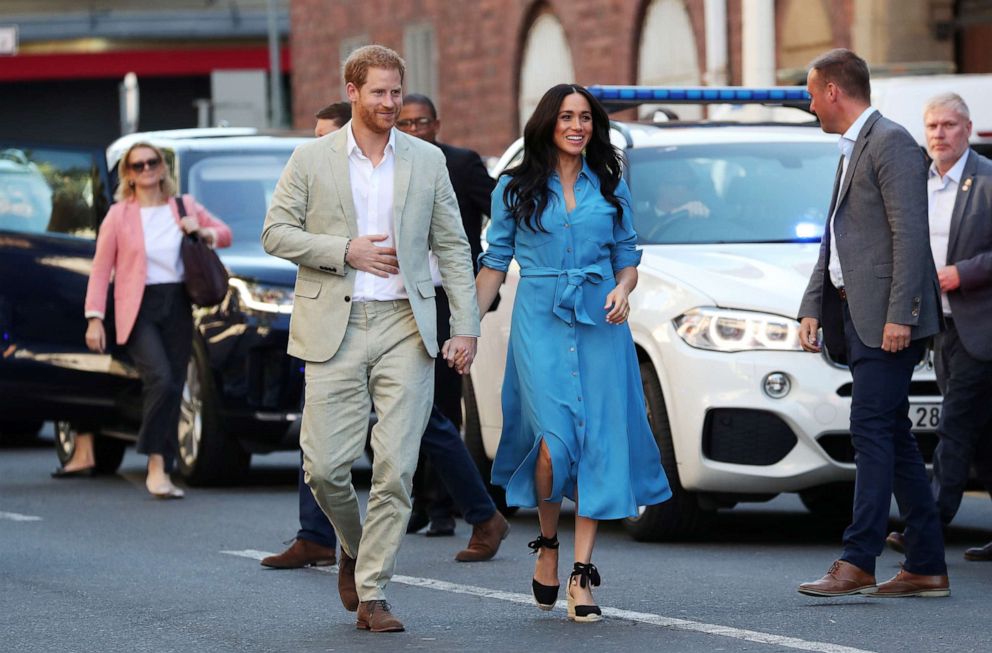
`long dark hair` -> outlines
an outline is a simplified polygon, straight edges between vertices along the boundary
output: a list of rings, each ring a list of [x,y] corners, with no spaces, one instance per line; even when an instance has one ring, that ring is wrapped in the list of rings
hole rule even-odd
[[[577,93],[585,97],[591,108],[593,128],[585,153],[586,162],[599,179],[601,195],[616,209],[616,220],[620,220],[622,213],[621,201],[614,194],[622,176],[622,154],[611,144],[609,118],[602,106],[584,87],[570,84],[559,84],[548,90],[542,97],[524,129],[524,154],[521,163],[504,172],[510,179],[503,191],[503,200],[513,218],[534,231],[547,231],[541,223],[541,216],[549,201],[548,180],[557,167],[558,151],[554,143],[554,134],[561,105],[567,96]]]

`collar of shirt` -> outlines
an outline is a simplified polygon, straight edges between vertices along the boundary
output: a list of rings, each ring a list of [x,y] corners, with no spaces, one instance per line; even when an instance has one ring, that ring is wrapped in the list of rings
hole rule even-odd
[[[849,158],[853,152],[858,137],[869,117],[876,110],[869,105],[859,116],[842,136],[838,142],[838,147],[845,158]]]
[[[347,141],[346,150],[349,157],[354,156],[364,160],[368,160],[368,158],[358,145],[354,135],[351,122],[349,121],[347,131]],[[384,152],[385,156],[391,154],[395,148],[395,130],[391,128],[388,141]]]
[[[584,177],[592,185],[597,188],[599,187],[599,177],[592,171],[584,157],[582,157],[582,167],[577,177],[578,178]],[[550,179],[560,184],[560,177],[556,169],[551,174]]]
[[[935,162],[931,163],[929,174],[929,179],[939,179],[940,183],[940,188],[945,188],[949,180],[956,184],[960,184],[961,179],[969,152],[969,147],[965,152],[952,167],[943,177],[940,176]]]

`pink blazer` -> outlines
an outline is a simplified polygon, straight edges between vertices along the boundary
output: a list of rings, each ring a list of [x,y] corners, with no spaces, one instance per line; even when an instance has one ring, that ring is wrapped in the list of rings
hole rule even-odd
[[[121,345],[125,344],[135,323],[143,296],[147,271],[147,260],[139,205],[133,199],[113,204],[99,230],[94,258],[85,301],[85,312],[87,317],[105,317],[109,283],[113,274],[115,283],[114,294],[116,341]],[[189,195],[183,195],[187,216],[196,218],[200,226],[213,228],[216,233],[216,247],[228,247],[232,241],[231,231],[223,222],[213,216]],[[174,197],[170,198],[169,204],[176,220],[180,220]]]

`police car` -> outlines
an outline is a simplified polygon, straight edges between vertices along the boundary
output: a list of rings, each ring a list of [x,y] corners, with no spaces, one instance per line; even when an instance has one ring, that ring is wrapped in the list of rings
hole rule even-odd
[[[640,515],[624,523],[635,539],[653,540],[681,538],[698,533],[708,514],[744,501],[766,501],[783,492],[797,492],[809,510],[841,521],[850,516],[855,468],[848,426],[852,379],[842,352],[804,353],[799,345],[796,315],[818,253],[838,159],[837,137],[824,134],[808,113],[802,122],[612,122],[612,139],[625,152],[634,223],[643,257],[629,321],[639,358],[646,408],[674,495],[670,502],[641,508]],[[485,472],[496,451],[502,426],[500,398],[514,295],[520,271],[514,263],[507,275],[498,309],[484,317],[478,354],[465,392],[466,442]],[[808,109],[808,96],[802,87],[679,89],[611,86],[589,88],[611,111],[643,104],[682,104],[795,107]],[[911,416],[925,459],[931,459],[941,404],[932,367],[925,358],[916,369],[911,394]],[[495,168],[499,174],[522,157],[522,138],[510,147]]]

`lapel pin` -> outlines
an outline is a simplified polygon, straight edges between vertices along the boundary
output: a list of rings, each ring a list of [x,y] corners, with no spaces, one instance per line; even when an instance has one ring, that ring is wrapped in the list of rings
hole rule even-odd
[[[962,186],[962,192],[966,192],[969,191],[972,183],[972,178],[969,177],[969,178],[965,180]]]

